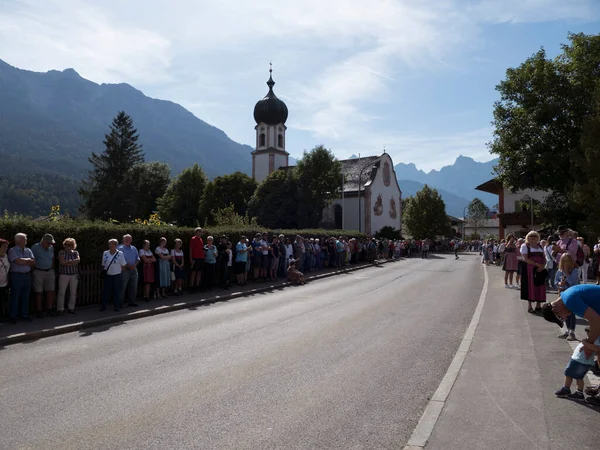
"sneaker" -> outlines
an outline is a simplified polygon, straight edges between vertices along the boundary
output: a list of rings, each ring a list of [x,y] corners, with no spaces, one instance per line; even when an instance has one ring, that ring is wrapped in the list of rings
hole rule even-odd
[[[577,390],[577,391],[571,394],[567,395],[567,398],[578,401],[585,401],[585,398],[583,392]]]
[[[563,386],[559,390],[555,391],[555,395],[558,397],[559,397],[563,398],[568,396],[571,395],[571,390]]]
[[[512,285],[506,284],[505,283],[505,288],[508,289],[512,288]]]
[[[600,407],[600,397],[596,396],[591,396],[586,399],[586,401],[587,403]]]
[[[578,340],[573,332],[570,332],[567,338],[565,339],[568,341],[578,341]]]
[[[561,339],[567,339],[567,338],[569,335],[568,331],[563,333],[559,334],[557,337]]]

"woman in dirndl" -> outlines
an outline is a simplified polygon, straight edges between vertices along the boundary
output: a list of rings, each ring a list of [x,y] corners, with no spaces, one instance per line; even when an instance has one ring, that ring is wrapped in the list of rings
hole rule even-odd
[[[540,244],[540,236],[536,231],[532,231],[527,234],[524,245],[520,249],[524,264],[521,276],[521,299],[528,301],[528,313],[542,312],[541,303],[546,301],[546,291],[545,282],[538,286],[534,283],[534,271],[542,272],[545,268],[546,262],[543,248]],[[535,301],[536,306],[534,311],[532,305]]]
[[[505,288],[510,288],[517,287],[513,285],[513,278],[514,274],[517,270],[518,263],[517,254],[516,242],[514,236],[508,236],[508,242],[504,249],[504,256],[503,269],[505,273],[504,279],[505,283]]]
[[[143,269],[142,273],[143,277],[143,297],[146,302],[150,301],[151,292],[151,288],[155,281],[155,271],[154,264],[157,260],[150,249],[150,243],[148,240],[144,240],[143,248],[139,251],[139,255],[142,261],[143,265]]]

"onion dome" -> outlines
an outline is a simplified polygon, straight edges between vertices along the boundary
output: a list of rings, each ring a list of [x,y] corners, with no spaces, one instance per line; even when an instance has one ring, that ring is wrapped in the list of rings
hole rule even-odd
[[[273,87],[275,83],[272,78],[272,69],[269,69],[270,75],[267,83],[269,90],[266,96],[261,100],[256,103],[254,110],[254,118],[257,124],[262,123],[270,125],[276,125],[280,123],[285,123],[288,117],[288,109],[285,103],[276,96],[273,91]]]

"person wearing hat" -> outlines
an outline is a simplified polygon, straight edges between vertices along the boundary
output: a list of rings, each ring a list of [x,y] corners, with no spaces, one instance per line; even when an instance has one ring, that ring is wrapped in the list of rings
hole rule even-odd
[[[35,263],[33,273],[33,288],[35,295],[35,309],[38,317],[43,317],[47,314],[54,315],[52,310],[54,305],[56,276],[54,270],[54,246],[55,242],[52,234],[45,234],[39,242],[33,245],[31,249],[35,259]],[[46,311],[43,310],[42,303],[44,292],[46,293]]]
[[[590,358],[593,354],[595,350],[594,343],[600,336],[600,286],[585,284],[581,284],[570,288],[560,294],[558,298],[549,305],[543,307],[543,315],[546,320],[562,327],[564,321],[572,312],[577,316],[587,319],[589,323],[589,331],[588,338],[581,341],[583,345],[583,350],[586,358]],[[596,396],[588,399],[588,402],[593,403],[600,406],[600,397]]]
[[[565,225],[560,225],[556,233],[559,237],[559,240],[553,245],[552,249],[555,260],[556,267],[558,266],[561,257],[563,253],[569,252],[574,258],[576,258],[579,245],[578,241],[572,237],[572,230]]]

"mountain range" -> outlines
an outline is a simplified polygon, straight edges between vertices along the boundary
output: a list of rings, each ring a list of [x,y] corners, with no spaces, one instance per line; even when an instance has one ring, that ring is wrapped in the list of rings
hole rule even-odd
[[[195,163],[199,163],[210,177],[239,170],[249,174],[252,147],[231,141],[223,131],[204,122],[176,103],[150,98],[128,84],[98,84],[83,78],[73,69],[40,73],[18,69],[0,60],[0,154],[11,163],[35,172],[52,173],[78,178],[86,175],[89,168],[88,159],[91,152],[103,152],[102,141],[114,116],[122,109],[133,118],[147,161],[161,161],[169,164],[174,174]]]
[[[478,162],[469,157],[460,155],[453,165],[445,166],[439,170],[433,170],[428,173],[418,169],[413,163],[399,163],[394,167],[404,198],[412,196],[426,184],[437,189],[446,204],[447,214],[458,217],[463,217],[465,207],[476,197],[482,200],[491,209],[498,201],[498,196],[476,190],[475,187],[493,178],[494,168],[498,161],[497,159],[486,162]]]
[[[173,175],[198,162],[210,178],[237,171],[250,173],[252,148],[233,141],[222,131],[198,118],[178,104],[145,96],[142,92],[127,84],[98,84],[83,78],[73,69],[41,73],[19,69],[0,60],[0,183],[0,212],[6,210],[35,216],[47,214],[51,206],[57,204],[73,213],[77,212],[79,201],[77,190],[78,184],[90,168],[88,158],[92,152],[101,153],[104,149],[102,142],[112,120],[119,110],[123,110],[133,118],[147,161],[161,161],[169,164]],[[494,162],[480,163],[461,155],[453,165],[426,173],[417,169],[415,165],[400,163],[395,168],[404,197],[414,195],[425,183],[439,190],[446,203],[449,215],[462,216],[463,207],[476,195],[490,206],[498,201],[494,196],[473,190],[475,186],[491,178]],[[290,157],[290,165],[296,161]]]

